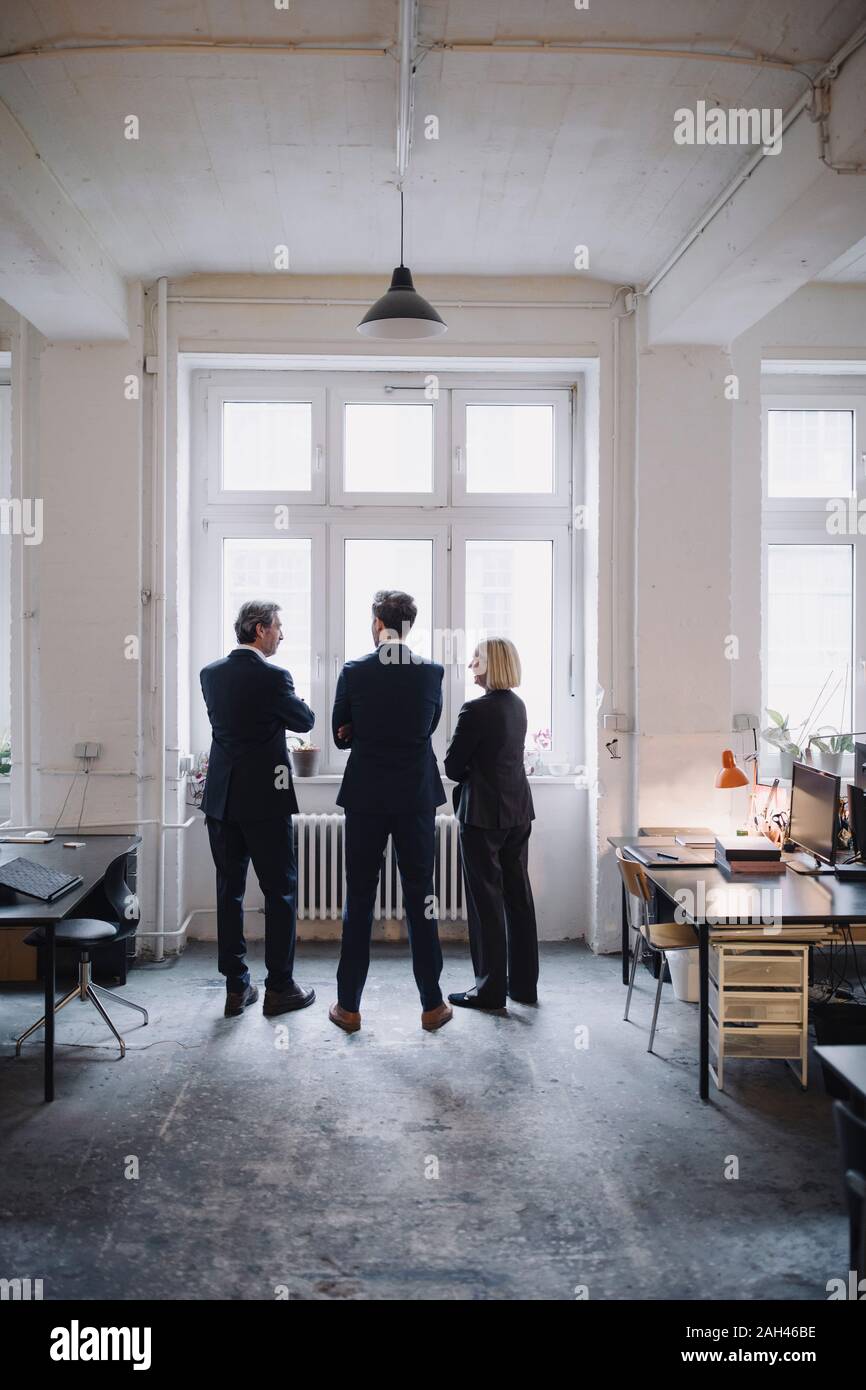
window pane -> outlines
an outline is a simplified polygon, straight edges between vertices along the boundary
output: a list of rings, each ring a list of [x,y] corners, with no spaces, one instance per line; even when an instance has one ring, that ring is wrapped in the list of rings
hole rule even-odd
[[[848,494],[852,491],[853,469],[853,412],[849,410],[769,410],[768,415],[768,496],[773,497],[828,497]]]
[[[433,541],[425,539],[383,539],[348,539],[345,543],[345,618],[344,651],[346,660],[357,659],[373,650],[371,605],[374,593],[380,589],[399,589],[413,596],[419,614],[408,638],[408,645],[426,659],[432,656]]]
[[[307,402],[226,402],[223,410],[222,488],[228,490],[310,491],[312,483],[311,462],[312,440],[312,405]]]
[[[290,671],[299,695],[309,702],[311,691],[311,601],[312,541],[307,539],[226,539],[223,544],[223,612],[224,650],[229,652],[236,644],[234,623],[241,604],[252,599],[274,601],[281,605],[283,639],[272,661]]]
[[[348,403],[345,408],[345,487],[347,491],[428,493],[433,491],[433,404]]]
[[[831,726],[840,732],[852,731],[850,688],[852,649],[852,547],[847,545],[771,545],[768,549],[768,642],[766,685],[767,705],[788,718],[794,741],[803,746],[806,736],[820,726]],[[826,688],[802,738],[796,737],[813,708],[826,681]]]
[[[522,684],[517,693],[527,706],[528,726],[527,743],[531,746],[536,732],[552,728],[552,679],[553,547],[551,541],[523,540],[469,540],[466,545],[466,650],[467,662],[480,638],[507,637],[516,644],[522,667]],[[472,699],[483,693],[474,683],[467,664],[465,699]]]
[[[466,492],[551,494],[554,489],[554,409],[552,405],[498,404],[470,404],[466,408]]]

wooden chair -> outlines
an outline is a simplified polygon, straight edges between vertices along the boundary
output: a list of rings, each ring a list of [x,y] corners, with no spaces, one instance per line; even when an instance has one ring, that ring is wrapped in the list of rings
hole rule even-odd
[[[635,925],[649,949],[661,957],[653,1014],[647,1050],[652,1053],[665,970],[667,952],[697,948],[697,938],[691,925],[672,922],[650,922],[650,905],[654,897],[652,886],[644,868],[640,863],[625,856],[621,848],[616,850],[620,872],[627,894],[638,902],[640,909],[640,921]],[[639,941],[635,946],[631,969],[624,1016],[627,1021],[640,951]]]

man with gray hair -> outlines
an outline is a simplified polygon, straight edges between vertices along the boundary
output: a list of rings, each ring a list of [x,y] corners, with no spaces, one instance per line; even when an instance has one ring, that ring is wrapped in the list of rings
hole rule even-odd
[[[227,981],[226,1017],[239,1015],[259,997],[246,964],[246,945],[243,932],[243,901],[248,867],[251,859],[265,899],[265,954],[267,973],[263,1012],[270,1017],[305,1007],[313,1003],[316,994],[294,982],[297,873],[291,816],[298,811],[285,736],[287,730],[304,734],[314,727],[315,715],[297,695],[289,671],[270,662],[283,638],[278,603],[251,601],[243,603],[234,626],[238,645],[230,654],[206,666],[199,677],[213,733],[202,805],[217,875],[217,924],[219,969]]]

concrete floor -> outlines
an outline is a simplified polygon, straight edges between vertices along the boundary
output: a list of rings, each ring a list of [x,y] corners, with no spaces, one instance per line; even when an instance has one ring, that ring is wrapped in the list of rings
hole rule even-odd
[[[302,945],[296,974],[319,995],[313,1008],[280,1020],[264,1020],[259,1004],[238,1020],[222,1018],[223,990],[212,945],[193,944],[180,959],[131,971],[127,991],[152,1010],[149,1027],[118,1006],[129,1047],[124,1062],[94,1010],[74,1000],[58,1018],[57,1102],[41,1104],[42,1045],[30,1043],[18,1061],[9,1040],[37,1015],[40,1000],[32,987],[3,987],[0,1068],[2,1277],[43,1278],[45,1299],[274,1299],[326,1299],[571,1300],[582,1285],[591,1299],[826,1299],[826,1280],[847,1270],[847,1242],[830,1108],[815,1059],[807,1095],[782,1063],[731,1062],[728,1093],[704,1107],[697,1098],[696,1007],[676,1002],[666,985],[655,1055],[645,1053],[653,981],[641,970],[630,1024],[623,1023],[619,961],[570,944],[543,947],[540,1006],[511,1006],[506,1017],[462,1012],[439,1034],[424,1035],[405,947],[376,947],[364,1004],[364,1029],[349,1038],[328,1022],[337,953],[332,945]],[[445,989],[470,985],[465,947],[446,947]],[[723,1176],[731,1155],[740,1161],[737,1181]],[[588,1047],[575,1048],[575,1029],[588,1029]],[[138,1160],[138,1179],[124,1176],[132,1155]]]

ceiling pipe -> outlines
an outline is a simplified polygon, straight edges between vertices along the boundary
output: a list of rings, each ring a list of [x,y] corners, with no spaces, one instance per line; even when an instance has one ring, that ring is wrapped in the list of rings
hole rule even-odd
[[[698,222],[674,250],[644,289],[638,292],[645,297],[650,295],[743,184],[765,158],[763,150],[760,146],[743,168],[714,201]],[[825,83],[834,81],[842,65],[866,40],[866,23],[863,23],[811,81],[809,87],[783,117],[781,128],[782,135],[798,117],[812,105],[813,94]]]
[[[62,44],[35,46],[0,55],[0,65],[22,61],[76,55],[91,56],[110,53],[169,53],[180,54],[202,52],[296,56],[389,56],[394,46],[383,42],[377,45],[333,45],[315,41],[304,43],[228,40],[173,40],[165,42],[146,42],[122,38],[99,44]],[[562,54],[582,56],[654,57],[777,69],[805,76],[801,71],[802,66],[820,66],[826,61],[822,58],[806,58],[791,62],[760,53],[736,54],[691,48],[664,48],[652,45],[594,44],[554,40],[517,40],[513,42],[436,41],[423,45],[423,52]],[[401,23],[403,4],[409,0],[401,0]]]
[[[417,0],[400,0],[398,43],[399,67],[396,138],[397,142],[396,163],[398,182],[398,188],[402,188],[402,183],[407,172],[411,153],[413,129],[415,73],[415,58],[417,43]]]

